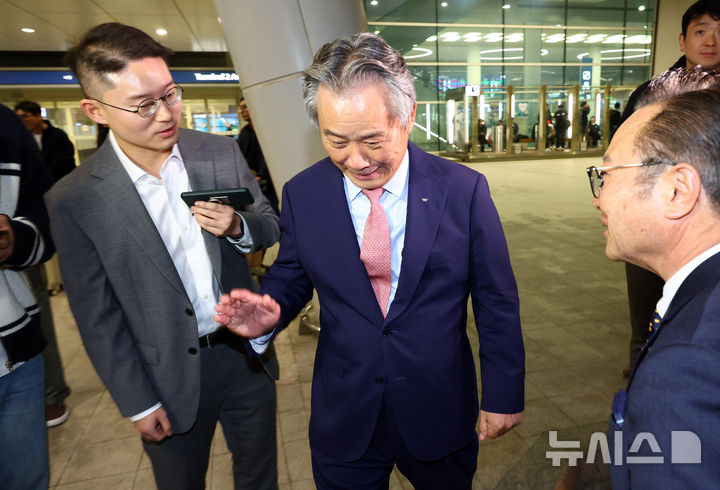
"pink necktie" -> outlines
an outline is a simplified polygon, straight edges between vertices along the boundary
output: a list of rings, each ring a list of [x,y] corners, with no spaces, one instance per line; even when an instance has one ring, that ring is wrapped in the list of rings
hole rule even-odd
[[[371,208],[364,229],[360,258],[364,264],[383,316],[386,316],[391,287],[391,265],[390,234],[389,225],[383,209],[379,202],[379,200],[385,190],[381,187],[370,190],[362,190],[362,193],[371,201]]]

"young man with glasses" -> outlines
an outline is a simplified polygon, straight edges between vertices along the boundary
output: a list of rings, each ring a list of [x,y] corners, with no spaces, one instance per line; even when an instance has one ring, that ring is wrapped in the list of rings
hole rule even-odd
[[[661,89],[664,99],[643,106],[620,127],[605,155],[603,166],[587,168],[595,206],[599,210],[606,240],[606,254],[610,259],[630,263],[657,274],[665,283],[656,304],[648,338],[631,370],[627,387],[616,395],[612,408],[609,439],[612,445],[613,463],[610,467],[613,489],[642,488],[714,488],[720,480],[720,467],[716,464],[720,454],[720,402],[717,395],[720,377],[720,91],[713,89],[686,91],[688,85],[670,76]]]
[[[270,246],[279,238],[278,219],[259,188],[233,139],[180,128],[183,89],[174,82],[165,59],[173,52],[134,27],[110,22],[91,29],[66,57],[86,96],[80,103],[88,118],[111,129],[104,145],[76,171],[55,186],[47,199],[67,294],[89,357],[124,417],[129,417],[142,437],[159,489],[203,489],[213,435],[219,419],[232,456],[235,488],[277,488],[275,423],[277,362],[271,349],[261,340],[243,341],[213,321],[213,308],[222,291],[252,285],[245,254]],[[183,191],[248,187],[255,201],[241,211],[220,203],[198,202],[189,209],[179,197]]]

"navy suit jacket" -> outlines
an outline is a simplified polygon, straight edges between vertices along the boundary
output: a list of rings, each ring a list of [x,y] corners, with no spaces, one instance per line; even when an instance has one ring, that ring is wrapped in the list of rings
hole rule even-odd
[[[663,319],[658,333],[641,352],[628,382],[628,401],[624,424],[621,428],[611,419],[609,442],[614,442],[614,431],[622,431],[622,465],[614,459],[611,469],[613,488],[617,490],[632,488],[717,488],[720,483],[720,365],[720,253],[704,262],[688,276],[679,289]],[[672,439],[672,431],[679,432],[691,431],[697,436],[701,444],[701,464],[681,464],[672,462],[673,458],[693,456],[694,445],[685,443],[676,435],[675,445]],[[661,451],[652,451],[649,443],[643,443],[637,452],[632,446],[637,435],[644,432],[652,434]],[[626,463],[627,456],[663,456],[663,464]],[[615,458],[615,445],[609,453]]]
[[[471,443],[478,414],[478,392],[473,358],[466,331],[468,297],[471,293],[479,340],[482,371],[482,410],[513,414],[524,409],[524,352],[520,326],[517,289],[500,221],[484,176],[463,166],[428,154],[409,143],[409,184],[405,241],[397,291],[386,318],[382,316],[362,261],[345,194],[342,172],[326,158],[296,176],[284,186],[281,219],[282,239],[278,258],[263,280],[263,290],[278,301],[282,310],[280,328],[287,325],[317,290],[321,307],[320,320],[321,328],[314,365],[310,446],[348,461],[360,458],[370,443],[384,395],[393,412],[403,439],[415,458],[432,461]]]

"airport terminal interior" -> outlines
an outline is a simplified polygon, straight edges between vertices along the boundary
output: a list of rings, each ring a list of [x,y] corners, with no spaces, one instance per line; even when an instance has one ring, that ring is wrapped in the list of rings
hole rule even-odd
[[[585,167],[600,164],[610,134],[609,117],[616,103],[623,108],[632,90],[670,65],[682,54],[677,47],[678,17],[692,2],[659,0],[336,0],[360,6],[368,30],[379,34],[404,55],[416,81],[418,108],[411,140],[424,149],[486,174],[504,228],[519,289],[526,358],[525,407],[522,424],[496,440],[481,441],[473,489],[610,489],[606,467],[584,457],[571,467],[566,459],[554,466],[550,438],[554,430],[559,441],[579,441],[585,456],[593,434],[606,432],[613,394],[627,383],[621,372],[627,363],[630,332],[624,265],[607,260],[599,211],[595,210]],[[184,86],[182,126],[236,138],[244,123],[237,104],[244,95],[242,66],[235,66],[222,26],[236,20],[220,17],[213,0],[142,0],[104,1],[0,0],[0,102],[11,107],[23,98],[39,102],[47,119],[70,135],[79,165],[96,150],[97,127],[84,115],[78,103],[83,93],[61,61],[63,52],[85,31],[100,22],[117,21],[137,26],[177,52],[169,63],[174,77]],[[66,401],[71,417],[62,425],[48,429],[52,489],[155,489],[151,466],[132,423],[122,417],[95,372],[84,349],[64,291],[51,297],[58,343],[71,395]],[[310,389],[317,335],[295,321],[275,339],[281,372],[277,387],[278,468],[280,489],[314,489],[307,432],[310,413]],[[216,431],[206,485],[210,490],[232,489],[231,460],[220,429]],[[586,101],[601,133],[595,147],[578,132],[578,107]],[[557,149],[551,116],[564,104],[570,121],[566,145]],[[410,483],[395,470],[390,489],[411,489]],[[477,355],[477,337],[470,308],[467,331]],[[486,121],[487,144],[478,146],[478,119]],[[271,174],[283,175],[283,163],[268,159]],[[263,261],[270,265],[278,247],[272,247]],[[260,143],[281,139],[264,137],[258,128]],[[288,2],[295,9],[309,1]],[[278,191],[286,179],[274,178]]]

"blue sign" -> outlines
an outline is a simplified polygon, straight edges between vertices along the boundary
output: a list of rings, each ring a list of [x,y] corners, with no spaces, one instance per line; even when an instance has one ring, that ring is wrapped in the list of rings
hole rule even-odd
[[[67,70],[0,70],[0,85],[79,85],[73,74]],[[238,84],[239,78],[235,72],[230,70],[170,70],[174,80],[180,84]]]
[[[592,82],[592,66],[582,66],[580,72],[580,82],[581,90],[587,91],[591,90]],[[592,62],[592,58],[582,58],[581,62],[591,64]]]

